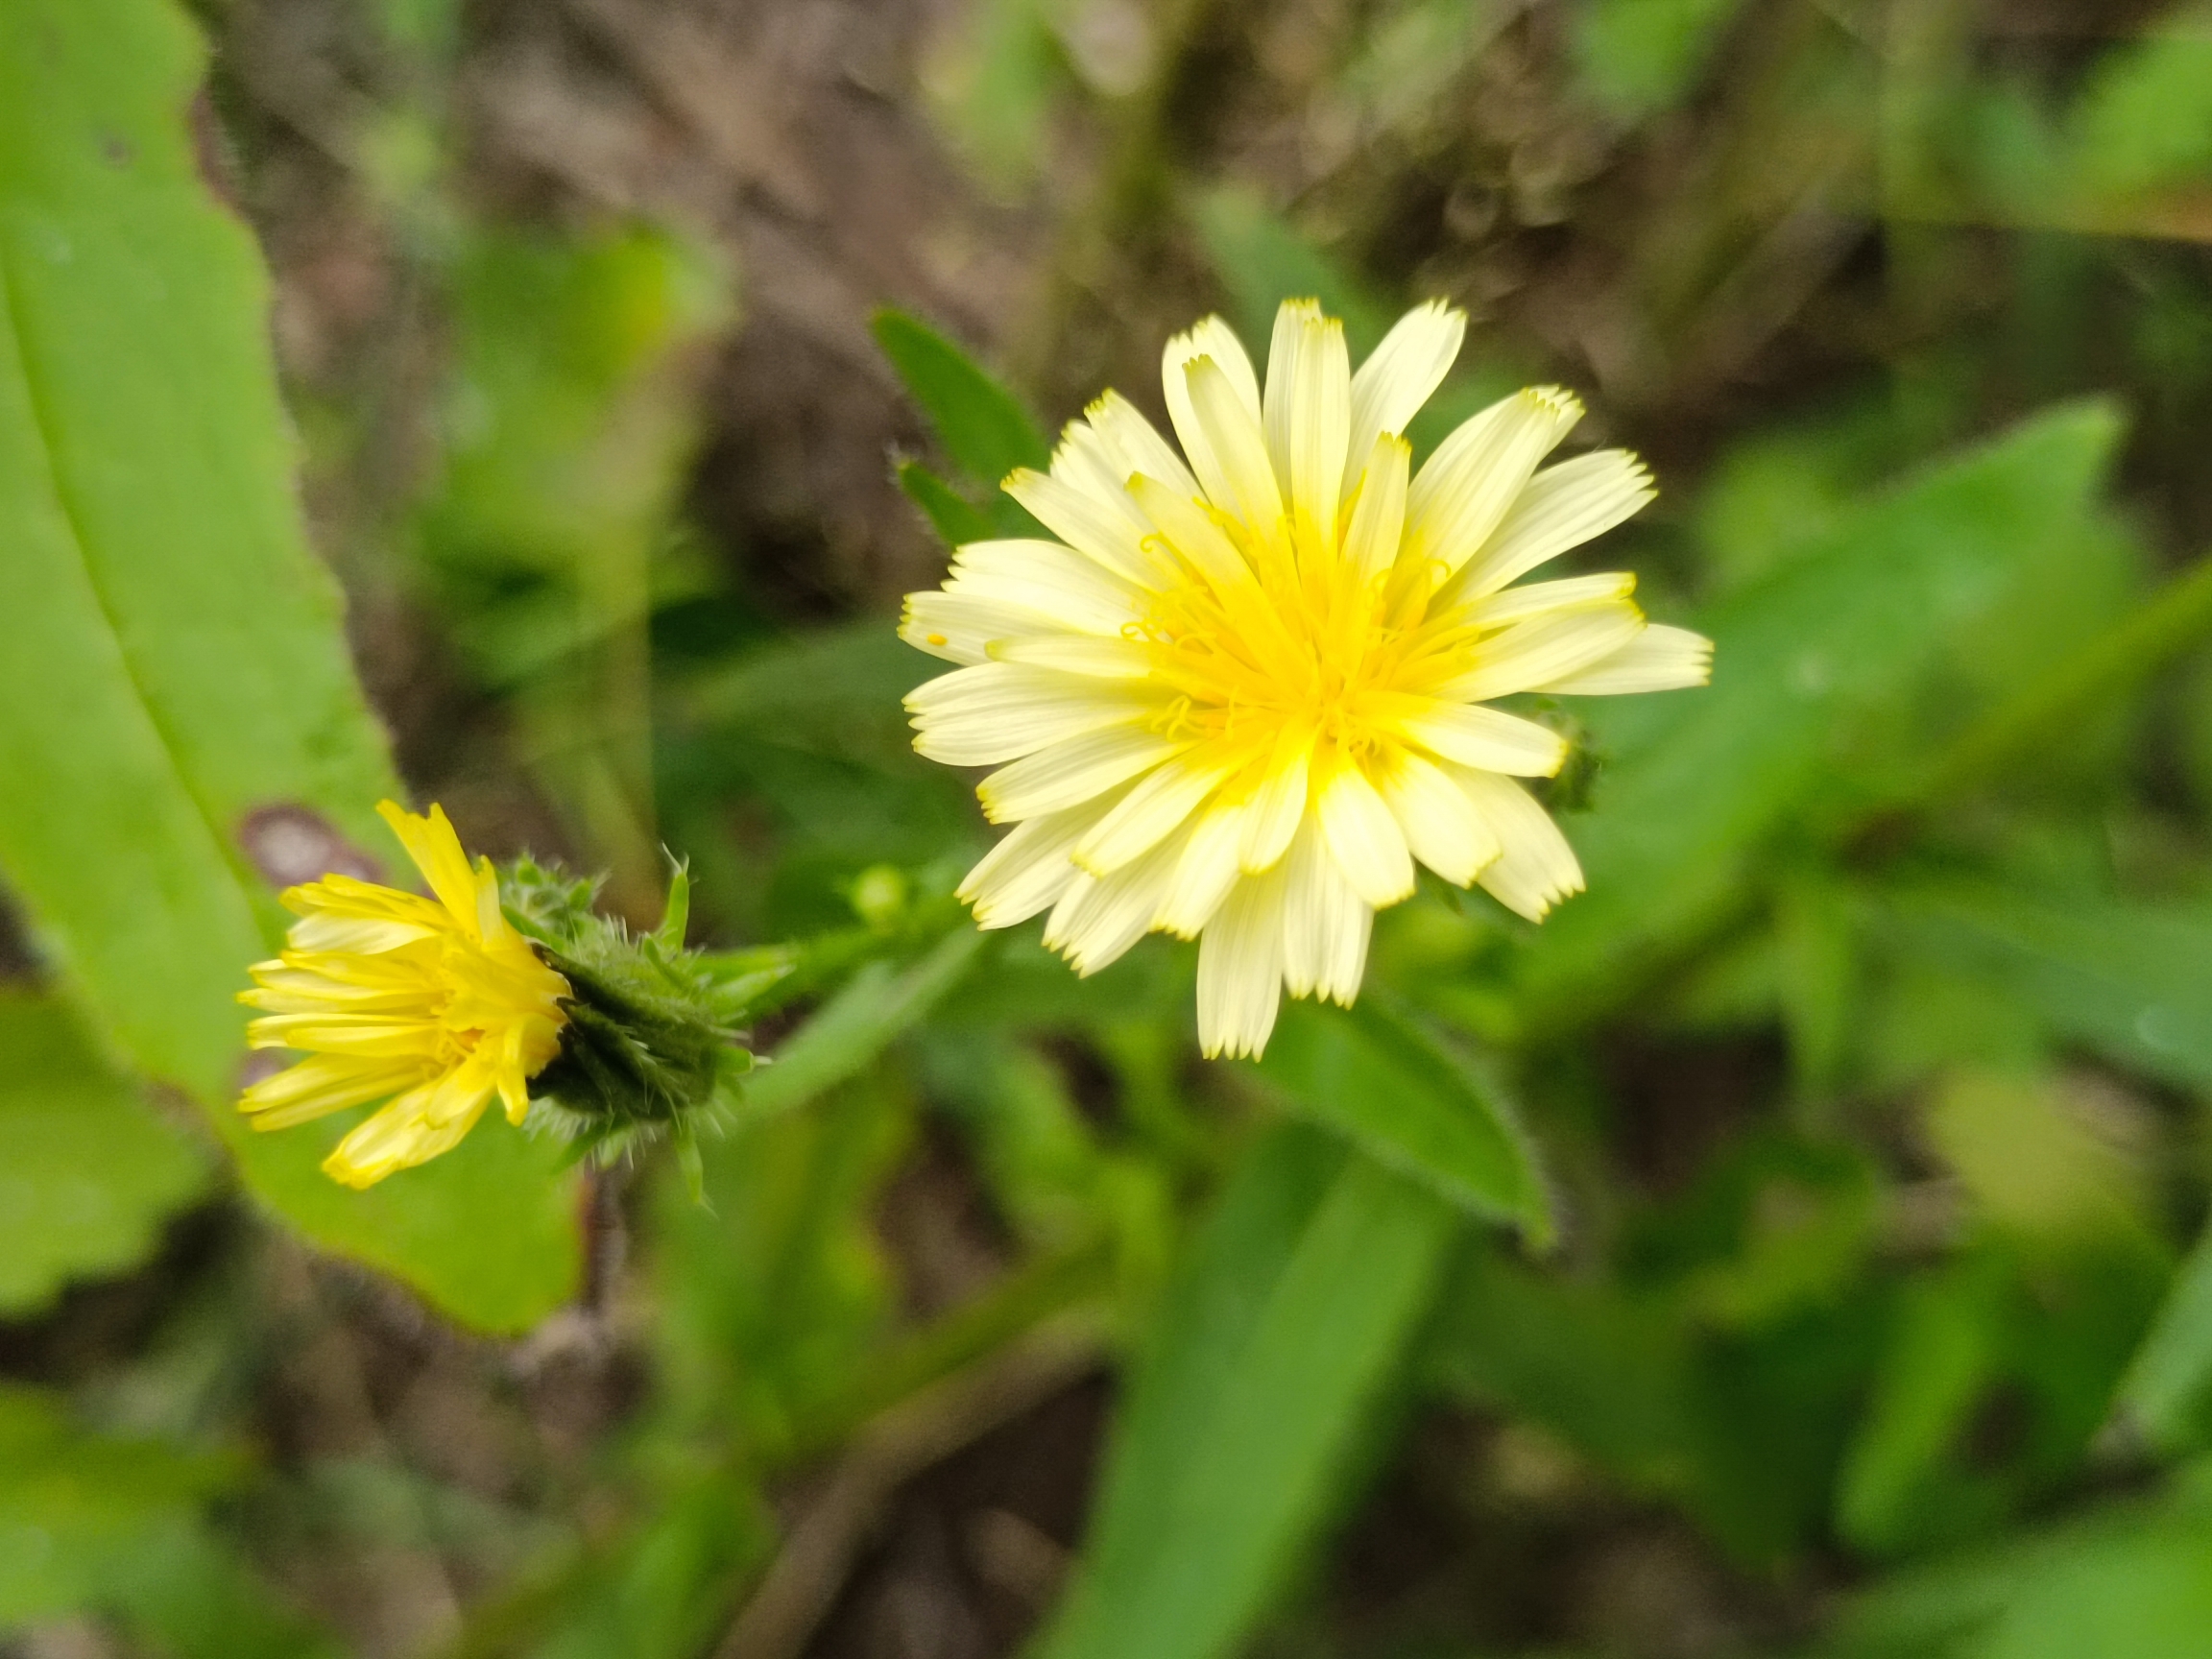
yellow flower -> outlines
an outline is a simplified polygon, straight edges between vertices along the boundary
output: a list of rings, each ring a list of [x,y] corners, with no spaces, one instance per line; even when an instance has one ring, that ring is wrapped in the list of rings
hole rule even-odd
[[[349,1133],[322,1166],[332,1178],[360,1189],[448,1151],[469,1132],[495,1094],[512,1123],[520,1124],[529,1104],[529,1080],[556,1057],[570,986],[503,916],[496,876],[487,859],[472,869],[442,808],[419,818],[387,802],[378,807],[431,887],[435,900],[337,875],[284,891],[281,902],[301,917],[280,958],[251,969],[258,988],[239,994],[241,1002],[267,1011],[249,1027],[252,1046],[301,1049],[312,1056],[248,1088],[240,1104],[257,1129],[276,1130],[387,1096],[391,1102]]]
[[[1481,705],[1514,692],[1605,694],[1695,685],[1709,678],[1709,641],[1647,620],[1630,599],[1632,576],[1607,573],[1509,588],[1521,575],[1626,519],[1655,493],[1642,465],[1617,449],[1537,469],[1581,415],[1576,399],[1558,389],[1525,390],[1468,421],[1413,474],[1404,428],[1447,373],[1464,337],[1464,316],[1436,303],[1413,310],[1354,375],[1339,324],[1306,301],[1279,312],[1262,387],[1234,332],[1214,317],[1168,343],[1163,375],[1180,455],[1130,403],[1110,391],[1068,428],[1047,475],[1018,470],[1004,487],[1060,540],[1000,540],[960,547],[944,589],[908,596],[902,637],[961,666],[908,696],[922,755],[953,765],[998,765],[977,790],[990,819],[1018,826],[969,875],[960,891],[987,929],[1051,910],[1045,940],[1086,974],[1114,961],[1149,929],[1200,939],[1197,1021],[1206,1054],[1259,1054],[1273,1028],[1281,988],[1350,1003],[1360,985],[1373,913],[1412,894],[1416,859],[1456,885],[1474,882],[1531,920],[1583,885],[1579,864],[1548,814],[1513,779],[1555,774],[1566,744],[1545,725]]]

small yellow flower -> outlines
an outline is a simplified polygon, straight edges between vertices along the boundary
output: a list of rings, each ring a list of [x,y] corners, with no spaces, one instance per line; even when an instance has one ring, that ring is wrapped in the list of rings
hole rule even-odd
[[[1169,342],[1164,365],[1165,397],[1183,452],[1111,391],[1068,428],[1047,475],[1018,470],[1004,487],[1060,540],[994,541],[960,547],[944,589],[909,595],[901,637],[961,666],[909,695],[920,753],[948,764],[998,766],[977,791],[991,820],[1017,825],[962,884],[981,927],[1005,927],[1049,908],[1046,941],[1086,974],[1114,961],[1149,929],[1200,939],[1197,1022],[1207,1054],[1259,1054],[1273,1028],[1281,990],[1351,1003],[1362,976],[1373,913],[1412,894],[1416,861],[1534,920],[1583,884],[1578,862],[1548,814],[1513,779],[1557,773],[1566,744],[1544,725],[1482,705],[1514,692],[1605,694],[1695,685],[1709,678],[1710,642],[1682,629],[1647,624],[1624,573],[1510,587],[1523,574],[1626,519],[1654,494],[1634,456],[1606,450],[1538,469],[1582,411],[1559,389],[1527,390],[1467,421],[1415,474],[1403,432],[1458,354],[1465,318],[1437,303],[1413,310],[1354,375],[1340,325],[1309,301],[1280,310],[1262,386],[1236,335],[1216,317]]]
[[[281,957],[251,969],[258,987],[238,999],[266,1013],[249,1027],[252,1047],[301,1049],[312,1056],[248,1088],[239,1105],[258,1130],[277,1130],[387,1096],[391,1102],[349,1133],[322,1166],[336,1180],[359,1189],[448,1151],[463,1139],[496,1094],[511,1123],[521,1123],[529,1103],[529,1082],[558,1053],[569,982],[543,961],[501,911],[497,877],[487,859],[472,868],[440,806],[423,819],[386,802],[378,808],[432,888],[434,900],[337,874],[284,891],[281,902],[298,916]]]

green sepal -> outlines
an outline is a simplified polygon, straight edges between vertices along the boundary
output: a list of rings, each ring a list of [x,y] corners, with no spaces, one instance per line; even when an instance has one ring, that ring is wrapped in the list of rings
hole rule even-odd
[[[524,858],[503,872],[501,899],[510,917],[569,986],[559,1053],[533,1080],[531,1123],[573,1143],[580,1155],[607,1164],[665,1136],[675,1143],[680,1163],[697,1162],[700,1130],[718,1122],[726,1079],[750,1070],[754,1061],[733,1021],[739,1009],[723,979],[681,943],[688,920],[688,878],[681,863],[673,871],[669,902],[659,928],[639,936],[591,908],[597,885]]]

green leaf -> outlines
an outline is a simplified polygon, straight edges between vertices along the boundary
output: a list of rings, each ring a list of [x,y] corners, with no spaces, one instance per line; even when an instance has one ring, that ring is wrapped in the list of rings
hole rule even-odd
[[[1349,1139],[1380,1163],[1431,1188],[1473,1214],[1517,1226],[1533,1244],[1549,1243],[1552,1231],[1549,1194],[1530,1142],[1498,1090],[1416,1015],[1394,1006],[1381,989],[1371,986],[1352,1011],[1306,1001],[1287,1005],[1258,1074],[1287,1108]]]
[[[1957,878],[1896,883],[1887,893],[1902,953],[1987,983],[2036,1016],[2058,1038],[2085,1044],[2117,1062],[2187,1088],[2212,1085],[2212,914],[2187,905],[2147,906],[2069,893],[2043,894],[1985,879]]]
[[[1539,1272],[1511,1259],[1511,1253],[1487,1242],[1461,1252],[1425,1341],[1422,1367],[1429,1386],[1487,1409],[1503,1409],[1535,1421],[1637,1490],[1653,1491],[1679,1485],[1695,1469],[1698,1448],[1695,1358],[1690,1333],[1662,1303],[1625,1299],[1609,1285]]]
[[[1053,26],[1052,0],[983,0],[965,9],[931,61],[926,81],[937,116],[964,156],[993,189],[1011,198],[1035,179],[1051,148],[1046,140],[1046,124],[1069,79]]]
[[[1536,1023],[1580,1022],[1653,970],[1666,952],[1744,899],[1755,855],[1836,770],[1836,754],[1855,716],[1898,691],[2004,594],[2008,579],[2070,539],[2093,535],[2095,497],[2121,428],[2110,407],[2093,402],[2054,411],[1838,518],[1792,562],[1725,600],[1699,622],[1716,642],[1714,684],[1706,688],[1638,699],[1591,700],[1576,709],[1612,762],[1598,787],[1598,809],[1570,827],[1589,885],[1550,919],[1525,949],[1519,973]]]
[[[37,1621],[85,1612],[108,1613],[180,1659],[258,1659],[336,1651],[278,1604],[234,1555],[204,1528],[200,1505],[233,1481],[236,1470],[225,1461],[180,1454],[158,1444],[91,1435],[68,1422],[59,1401],[35,1389],[0,1385],[0,1633]]]
[[[2185,1483],[2174,1493],[2126,1505],[1896,1575],[1857,1598],[1839,1621],[1832,1640],[1817,1650],[1826,1659],[2198,1659],[2212,1617],[2212,1505]]]
[[[1018,468],[1045,469],[1050,461],[1050,445],[1035,420],[1011,392],[943,336],[907,314],[888,308],[875,314],[871,328],[878,345],[931,424],[950,458],[977,484],[993,488]]]
[[[2155,1448],[2169,1455],[2203,1446],[2212,1439],[2212,1229],[2208,1229],[2177,1274],[2166,1301],[2116,1394],[2115,1407],[2122,1422]]]
[[[950,548],[992,539],[998,533],[993,520],[986,513],[956,493],[952,487],[919,462],[910,461],[900,464],[896,476],[902,491],[924,514],[935,533]]]
[[[116,1272],[134,1264],[154,1246],[161,1220],[204,1190],[208,1170],[203,1154],[143,1100],[138,1089],[89,1044],[73,1017],[59,1003],[20,993],[0,992],[0,1312],[19,1314],[39,1309],[68,1279]]]
[[[1912,1284],[1899,1303],[1889,1347],[1838,1484],[1837,1520],[1841,1536],[1861,1550],[1882,1553],[1984,1522],[2003,1499],[1983,1479],[1960,1488],[1942,1479],[1963,1426],[2003,1362],[2010,1286],[1989,1257],[1969,1257]]]
[[[1366,1407],[1394,1365],[1456,1230],[1453,1207],[1328,1138],[1295,1125],[1273,1133],[1249,1152],[1162,1309],[1118,1426],[1075,1584],[1042,1649],[1046,1659],[1214,1659],[1232,1650],[1335,1497],[1334,1486]]]
[[[2098,196],[2126,198],[2162,189],[2200,186],[2212,162],[2212,39],[2179,31],[2117,47],[2102,56],[2068,117],[2075,186]]]
[[[950,933],[919,961],[900,972],[883,960],[868,963],[762,1066],[749,1076],[742,1090],[741,1116],[749,1122],[790,1110],[862,1071],[898,1037],[921,1020],[965,974],[981,949],[982,934],[964,925]]]
[[[1719,39],[1742,5],[1742,0],[1589,0],[1579,11],[1575,43],[1582,74],[1600,102],[1619,117],[1637,118],[1680,103],[1694,87]]]
[[[180,1087],[206,1110],[256,1196],[320,1244],[398,1273],[454,1315],[495,1329],[527,1326],[568,1294],[579,1264],[568,1183],[553,1176],[557,1149],[493,1127],[437,1165],[355,1196],[315,1167],[344,1123],[255,1137],[232,1108],[241,1059],[245,966],[274,952],[284,918],[238,842],[253,812],[276,805],[305,806],[356,845],[390,851],[372,808],[398,786],[346,657],[335,588],[303,545],[293,484],[294,455],[268,352],[266,280],[249,235],[199,179],[183,119],[205,59],[190,25],[167,0],[27,0],[0,11],[0,609],[15,622],[0,673],[0,866],[25,902],[41,945],[108,1040],[150,1076]]]
[[[1357,358],[1374,349],[1394,321],[1385,303],[1272,210],[1256,191],[1226,185],[1195,199],[1192,212],[1206,247],[1231,294],[1237,325],[1247,342],[1258,344],[1269,340],[1279,303],[1287,299],[1317,298],[1326,312],[1343,321],[1348,344]]]

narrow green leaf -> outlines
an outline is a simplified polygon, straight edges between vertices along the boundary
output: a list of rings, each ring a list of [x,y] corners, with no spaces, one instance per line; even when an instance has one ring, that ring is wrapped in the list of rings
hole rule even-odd
[[[878,345],[931,424],[950,458],[977,484],[993,488],[1017,468],[1044,469],[1049,462],[1050,445],[1035,420],[1011,392],[943,336],[908,314],[888,308],[876,313],[871,327]]]
[[[77,1022],[60,1003],[24,994],[0,992],[0,1312],[18,1314],[38,1309],[69,1279],[127,1269],[152,1248],[161,1220],[204,1190],[208,1173],[205,1157],[143,1099],[138,1089],[87,1042]]]
[[[896,474],[901,488],[923,513],[939,538],[951,549],[993,538],[997,533],[993,520],[985,512],[957,493],[951,486],[919,462],[909,461],[901,464]]]
[[[742,1091],[742,1117],[749,1122],[794,1108],[863,1070],[899,1036],[921,1020],[964,974],[981,948],[982,935],[965,925],[953,930],[919,961],[901,972],[881,960],[867,964],[762,1066],[750,1075]]]
[[[2115,1407],[2122,1422],[2162,1453],[2176,1454],[2212,1443],[2212,1229],[2208,1229],[2176,1278],[2164,1305],[2116,1394]]]
[[[1499,1091],[1416,1016],[1394,1006],[1379,987],[1370,987],[1352,1011],[1303,1001],[1286,1006],[1259,1072],[1270,1090],[1291,1110],[1352,1140],[1378,1162],[1428,1186],[1475,1215],[1514,1224],[1535,1244],[1549,1243],[1552,1229],[1548,1192],[1530,1142]]]
[[[284,918],[241,843],[258,810],[303,806],[355,845],[392,854],[372,808],[398,788],[346,657],[335,588],[303,545],[293,486],[294,456],[269,357],[266,280],[250,237],[200,180],[183,117],[205,62],[203,45],[170,0],[29,0],[0,10],[0,609],[15,622],[0,677],[0,866],[24,900],[43,947],[106,1038],[148,1075],[180,1086],[207,1111],[257,1197],[321,1244],[398,1273],[458,1317],[499,1329],[528,1325],[568,1294],[579,1260],[567,1183],[552,1176],[557,1149],[492,1127],[436,1165],[357,1196],[316,1169],[344,1121],[266,1137],[252,1135],[232,1108],[242,1056],[244,968],[274,951]]]
[[[1456,1227],[1453,1207],[1315,1131],[1289,1125],[1251,1150],[1166,1299],[1119,1425],[1075,1584],[1042,1649],[1047,1659],[1214,1659],[1232,1650],[1332,1503],[1346,1447],[1421,1312]]]

